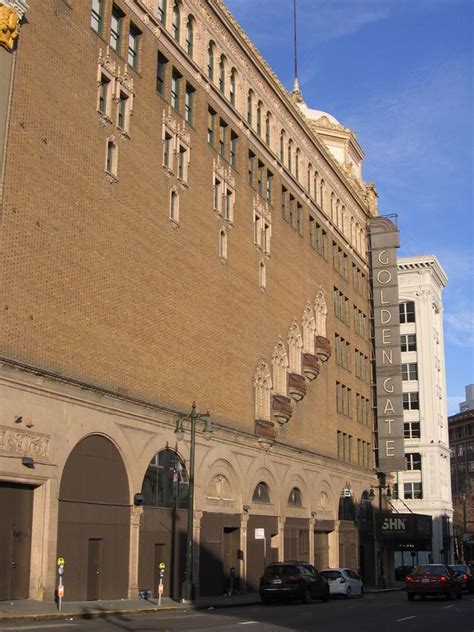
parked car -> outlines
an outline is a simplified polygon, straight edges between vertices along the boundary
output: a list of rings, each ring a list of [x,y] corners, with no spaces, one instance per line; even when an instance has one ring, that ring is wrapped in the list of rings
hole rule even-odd
[[[462,582],[462,586],[463,590],[470,593],[474,593],[474,574],[472,571],[470,566],[466,564],[456,564],[454,565],[450,565],[450,567],[459,577]]]
[[[395,579],[401,581],[405,580],[407,575],[411,573],[413,571],[414,567],[413,565],[403,565],[396,568],[395,569]]]
[[[329,600],[329,585],[325,578],[310,564],[306,562],[291,561],[287,562],[279,562],[268,565],[263,576],[261,577],[259,590],[261,599],[263,603],[268,603],[274,599],[296,599],[300,600],[304,603],[308,603],[314,598],[319,598],[326,602]]]
[[[354,595],[364,596],[364,586],[362,581],[355,571],[345,568],[338,568],[334,569],[326,569],[321,571],[321,574],[328,582],[331,595],[344,595],[347,599]]]
[[[462,582],[455,572],[447,566],[443,564],[426,564],[416,566],[412,572],[406,578],[406,588],[408,600],[413,601],[417,594],[422,599],[429,595],[441,595],[449,599],[456,597],[462,598]]]

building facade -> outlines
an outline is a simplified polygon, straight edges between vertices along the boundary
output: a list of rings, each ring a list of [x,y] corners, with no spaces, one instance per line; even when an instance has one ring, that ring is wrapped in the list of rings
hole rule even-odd
[[[369,270],[366,223],[378,213],[375,186],[362,180],[362,151],[353,133],[328,114],[307,107],[297,87],[289,95],[220,1],[49,0],[39,3],[3,0],[0,15],[8,26],[0,42],[1,204],[2,305],[0,335],[0,501],[7,509],[0,520],[0,598],[53,599],[58,557],[65,560],[65,600],[136,597],[139,588],[151,588],[156,595],[159,563],[166,563],[165,595],[180,598],[187,536],[193,537],[193,581],[199,594],[219,594],[228,589],[231,570],[240,589],[254,591],[266,563],[279,558],[306,559],[321,567],[342,565],[361,568],[369,582],[375,571],[370,529],[358,532],[358,517],[372,515],[367,501],[374,478]],[[214,436],[207,442],[197,421],[192,534],[187,533],[190,449],[189,416],[195,400],[198,414],[210,410]],[[183,424],[183,442],[177,442],[176,425]]]
[[[451,450],[451,474],[452,494],[454,510],[454,531],[455,539],[454,543],[456,559],[467,561],[474,561],[474,408],[464,410],[463,404],[460,405],[461,412],[448,417],[449,427],[449,438]],[[466,400],[469,401],[468,386],[466,392]]]
[[[474,385],[470,384],[465,387],[465,396],[466,398],[464,402],[461,402],[459,408],[461,412],[466,412],[474,409]]]
[[[398,261],[402,374],[406,471],[397,473],[392,504],[395,511],[406,514],[410,512],[432,516],[432,538],[431,547],[428,542],[423,548],[401,546],[395,557],[396,565],[429,562],[452,562],[452,527],[453,511],[451,493],[449,436],[448,432],[442,313],[442,291],[447,282],[447,277],[435,256],[401,257]]]

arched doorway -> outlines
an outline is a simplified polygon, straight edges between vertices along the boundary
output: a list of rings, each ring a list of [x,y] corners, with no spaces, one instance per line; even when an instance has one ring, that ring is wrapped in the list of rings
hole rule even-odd
[[[71,601],[126,598],[128,589],[130,518],[129,487],[125,468],[121,456],[111,441],[100,435],[91,435],[80,441],[72,451],[66,463],[61,480],[59,497],[58,538],[57,556],[65,559],[64,583],[65,587],[65,600]]]
[[[143,481],[141,490],[144,510],[140,526],[139,569],[139,588],[152,590],[154,597],[158,596],[159,575],[158,571],[160,563],[165,563],[164,588],[163,595],[176,598],[180,596],[182,582],[184,578],[184,569],[186,538],[189,482],[185,464],[176,451],[167,447],[154,455],[148,466]]]

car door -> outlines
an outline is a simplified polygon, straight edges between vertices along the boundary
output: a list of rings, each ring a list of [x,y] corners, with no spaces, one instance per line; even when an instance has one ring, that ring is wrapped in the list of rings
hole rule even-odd
[[[355,572],[349,569],[345,569],[345,572],[349,580],[350,585],[352,594],[360,594],[360,588],[361,584],[359,579]]]
[[[309,564],[308,569],[312,576],[313,580],[313,588],[314,592],[313,593],[315,597],[321,597],[324,595],[326,587],[326,582],[320,574],[315,568],[315,567]]]

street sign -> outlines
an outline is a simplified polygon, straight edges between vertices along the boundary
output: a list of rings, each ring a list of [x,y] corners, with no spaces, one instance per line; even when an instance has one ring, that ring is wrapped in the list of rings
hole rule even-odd
[[[60,566],[64,566],[65,563],[64,558],[60,557],[58,557],[57,561],[57,565]]]
[[[164,570],[166,567],[165,563],[163,562],[162,561],[159,565],[159,569],[162,570]]]
[[[64,596],[64,585],[59,585],[58,588],[58,597],[63,598]]]
[[[263,528],[255,528],[255,539],[258,540],[265,540],[265,529]]]
[[[161,582],[158,587],[158,591],[159,595],[162,595],[164,590],[164,586]]]

